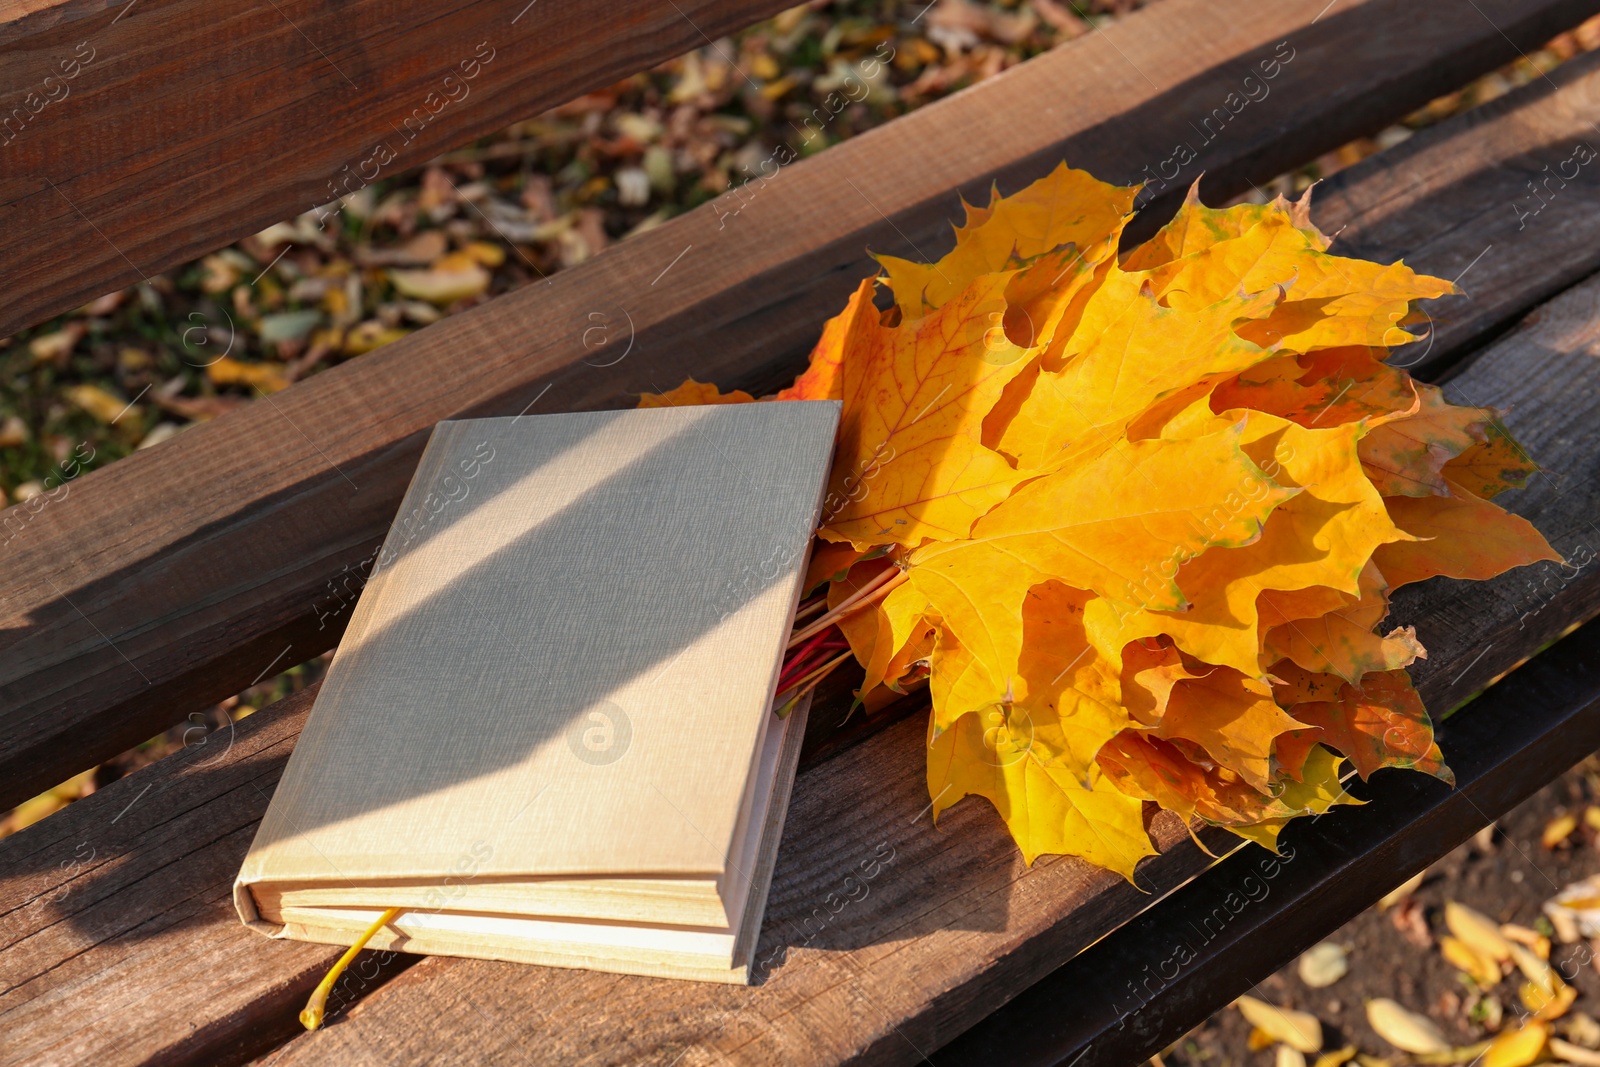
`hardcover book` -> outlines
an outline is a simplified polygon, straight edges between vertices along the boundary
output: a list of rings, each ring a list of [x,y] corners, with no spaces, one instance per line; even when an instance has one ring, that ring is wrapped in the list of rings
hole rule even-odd
[[[435,429],[233,889],[241,920],[270,936],[349,945],[390,907],[403,909],[369,942],[373,947],[736,983],[747,982],[803,731],[805,707],[780,717],[773,701],[829,469],[839,412],[838,402],[783,402],[443,421]]]

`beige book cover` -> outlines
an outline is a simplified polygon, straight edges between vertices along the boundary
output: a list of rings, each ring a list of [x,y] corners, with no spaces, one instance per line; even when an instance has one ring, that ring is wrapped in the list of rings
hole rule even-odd
[[[837,402],[786,402],[443,421],[435,429],[234,887],[241,920],[272,936],[348,945],[388,907],[404,910],[370,942],[374,947],[737,982],[746,981],[804,726],[804,707],[780,719],[772,704],[829,468],[839,413]]]

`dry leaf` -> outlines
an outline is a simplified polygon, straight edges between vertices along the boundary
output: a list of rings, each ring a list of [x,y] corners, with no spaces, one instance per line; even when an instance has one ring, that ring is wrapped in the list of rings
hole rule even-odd
[[[1233,1004],[1250,1024],[1269,1034],[1277,1041],[1302,1053],[1316,1053],[1322,1048],[1322,1028],[1319,1020],[1309,1013],[1280,1007],[1250,996],[1241,996]]]
[[[1415,893],[1422,883],[1428,872],[1424,869],[1406,880],[1380,898],[1375,906],[1381,911],[1385,911]]]
[[[465,298],[479,295],[487,291],[491,278],[490,274],[468,257],[464,262],[456,261],[445,264],[443,268],[423,270],[391,270],[388,275],[396,290],[407,296],[427,301],[440,306],[447,306]]]
[[[1600,1067],[1600,1054],[1585,1047],[1573,1044],[1558,1038],[1551,1037],[1548,1042],[1549,1051],[1564,1062],[1582,1067]]]
[[[138,408],[132,407],[123,399],[98,386],[90,384],[78,384],[65,389],[65,394],[72,403],[94,417],[97,421],[108,424],[119,420],[126,413],[134,418],[138,417]]]
[[[1537,931],[1517,924],[1502,923],[1499,931],[1509,940],[1532,950],[1540,960],[1548,961],[1552,945],[1550,939]]]
[[[1561,981],[1550,964],[1522,945],[1512,942],[1509,945],[1512,961],[1530,983],[1534,985],[1546,996],[1554,996]]]
[[[1461,489],[1447,497],[1431,496],[1419,498],[1397,497],[1386,498],[1389,513],[1400,528],[1420,540],[1395,542],[1381,546],[1372,557],[1392,588],[1439,575],[1463,579],[1484,580],[1513,567],[1545,560],[1560,562],[1561,558],[1529,522]]]
[[[1518,996],[1523,1006],[1541,1020],[1553,1020],[1565,1014],[1577,996],[1577,988],[1559,983],[1552,991],[1548,991],[1539,984],[1529,981],[1519,987]]]
[[[1483,1067],[1527,1067],[1541,1058],[1545,1051],[1548,1038],[1548,1029],[1543,1023],[1534,1021],[1518,1029],[1502,1033],[1491,1042],[1481,1061]]]
[[[1435,1054],[1450,1052],[1451,1046],[1439,1029],[1430,1019],[1406,1009],[1391,999],[1379,998],[1367,1002],[1366,1009],[1369,1024],[1377,1034],[1400,1051],[1416,1054]]]
[[[1490,422],[1484,429],[1485,438],[1446,464],[1441,473],[1447,479],[1478,498],[1489,499],[1509,488],[1522,487],[1539,468],[1497,422]]]
[[[1541,845],[1547,850],[1553,850],[1565,844],[1576,829],[1579,821],[1577,814],[1568,813],[1556,817],[1547,823],[1541,835]]]
[[[260,390],[262,393],[271,394],[286,388],[290,383],[284,368],[280,365],[265,363],[248,363],[224,356],[206,366],[207,376],[217,385],[239,385]]]
[[[1331,942],[1323,942],[1314,946],[1301,956],[1297,964],[1297,973],[1303,983],[1312,988],[1325,988],[1340,980],[1349,971],[1348,952],[1344,947]]]
[[[1467,975],[1482,989],[1488,989],[1498,984],[1502,976],[1501,967],[1495,959],[1457,938],[1447,936],[1440,939],[1439,947],[1445,959]]]
[[[1498,925],[1477,911],[1454,901],[1449,901],[1446,905],[1444,916],[1446,925],[1456,937],[1476,951],[1498,962],[1510,960],[1512,956],[1512,944],[1501,933]]]
[[[1586,1049],[1600,1049],[1600,1024],[1587,1014],[1580,1012],[1568,1016],[1564,1025],[1563,1036]]]

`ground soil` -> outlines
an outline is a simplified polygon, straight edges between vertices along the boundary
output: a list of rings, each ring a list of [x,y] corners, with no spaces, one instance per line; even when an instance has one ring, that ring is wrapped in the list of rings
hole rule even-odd
[[[1569,883],[1600,873],[1600,851],[1593,831],[1582,824],[1561,847],[1544,849],[1540,839],[1549,822],[1569,812],[1580,814],[1600,797],[1600,759],[1590,757],[1502,818],[1490,834],[1482,834],[1435,863],[1409,901],[1386,909],[1370,908],[1327,939],[1349,949],[1349,973],[1330,986],[1313,990],[1299,978],[1294,962],[1256,985],[1255,997],[1315,1014],[1323,1025],[1327,1051],[1353,1044],[1360,1052],[1399,1063],[1408,1059],[1379,1037],[1366,1022],[1365,1002],[1384,996],[1435,1020],[1449,1040],[1465,1047],[1493,1035],[1494,997],[1501,1009],[1500,1029],[1516,1026],[1523,1012],[1516,992],[1523,979],[1515,971],[1494,988],[1482,991],[1443,958],[1436,942],[1447,932],[1442,914],[1447,900],[1460,901],[1497,921],[1550,930],[1541,916],[1541,905]],[[1267,1065],[1275,1062],[1276,1048],[1249,1049],[1250,1025],[1230,1006],[1184,1037],[1160,1058],[1165,1065]],[[1550,960],[1580,993],[1570,1012],[1555,1024],[1556,1032],[1570,1031],[1568,1040],[1587,1038],[1584,1015],[1600,1016],[1600,947],[1583,941],[1554,945]]]

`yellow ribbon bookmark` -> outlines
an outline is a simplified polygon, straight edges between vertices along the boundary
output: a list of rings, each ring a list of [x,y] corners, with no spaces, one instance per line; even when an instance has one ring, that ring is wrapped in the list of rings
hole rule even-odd
[[[317,1030],[323,1022],[327,999],[334,985],[350,963],[380,929],[392,921],[402,911],[397,906],[386,910],[372,923],[336,962],[313,992],[299,1018],[303,1026],[309,1031]]]

